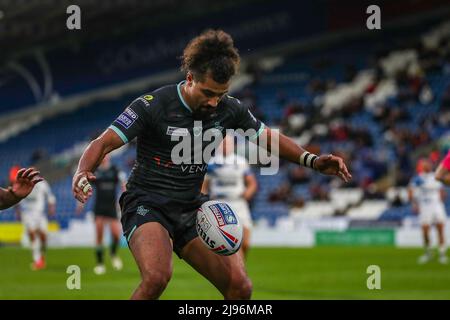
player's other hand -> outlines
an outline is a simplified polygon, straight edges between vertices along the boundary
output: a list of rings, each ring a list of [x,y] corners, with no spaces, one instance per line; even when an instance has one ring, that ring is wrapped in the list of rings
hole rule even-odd
[[[86,171],[82,171],[76,173],[73,178],[72,184],[72,188],[73,194],[76,199],[82,203],[86,203],[86,202],[92,195],[92,188],[89,182],[94,181],[96,178],[92,172]]]
[[[12,191],[16,197],[22,199],[28,196],[31,192],[36,184],[44,179],[40,176],[40,172],[33,168],[21,168],[17,173],[16,178],[12,185]]]
[[[322,155],[317,158],[314,164],[315,169],[323,174],[328,175],[333,175],[337,176],[343,180],[343,181],[348,182],[352,177],[347,168],[342,158],[330,154],[328,155]]]

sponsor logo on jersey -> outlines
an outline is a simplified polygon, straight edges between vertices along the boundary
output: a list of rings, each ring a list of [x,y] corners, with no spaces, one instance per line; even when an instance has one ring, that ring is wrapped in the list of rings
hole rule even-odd
[[[141,97],[140,97],[135,100],[138,100],[145,104],[146,107],[149,107],[150,105],[150,103],[148,101]]]
[[[142,216],[145,216],[149,211],[149,209],[148,209],[141,205],[141,206],[138,207],[136,213]]]
[[[138,116],[131,108],[128,108],[123,112],[132,119],[135,120],[139,117]]]
[[[193,132],[194,136],[198,136],[200,135],[202,131],[202,127],[193,127]]]
[[[151,95],[145,95],[145,96],[137,98],[136,100],[138,100],[145,104],[146,107],[150,106],[150,103],[148,103],[154,99],[155,98]]]
[[[214,123],[215,129],[220,130],[218,131],[222,131],[224,128],[225,127],[221,126],[219,121],[218,121]]]
[[[183,128],[168,126],[166,133],[167,135],[172,136],[188,136],[189,134],[189,132],[187,128]]]
[[[131,127],[131,126],[138,118],[138,116],[132,109],[128,108],[118,117],[117,121],[118,121],[121,125],[127,129]]]
[[[181,169],[183,173],[185,173],[194,174],[200,172],[206,172],[208,167],[208,165],[207,164],[201,165],[197,165],[193,164],[195,165],[181,165]]]

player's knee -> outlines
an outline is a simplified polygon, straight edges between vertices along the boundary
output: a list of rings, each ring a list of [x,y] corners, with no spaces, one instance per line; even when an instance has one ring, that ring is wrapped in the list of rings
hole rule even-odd
[[[230,282],[229,287],[225,296],[226,299],[242,299],[246,300],[251,298],[251,296],[253,288],[252,283],[248,276],[244,273],[243,274],[237,277],[233,277]]]
[[[171,278],[171,271],[163,271],[165,272],[154,270],[149,270],[142,273],[142,282],[141,284],[145,292],[150,296],[154,297],[158,297],[163,291],[165,289]]]
[[[244,299],[250,299],[252,294],[253,288],[253,286],[251,280],[247,277],[246,277],[244,282],[241,284],[239,292],[239,298]]]

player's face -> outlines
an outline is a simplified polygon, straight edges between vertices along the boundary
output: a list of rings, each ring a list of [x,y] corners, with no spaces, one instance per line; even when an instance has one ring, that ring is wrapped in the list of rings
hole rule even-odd
[[[230,81],[224,84],[218,83],[213,80],[209,75],[206,75],[203,81],[194,80],[191,74],[188,74],[187,80],[187,84],[193,111],[200,114],[209,114],[213,112],[225,94],[227,94],[230,86]]]
[[[428,173],[432,171],[433,167],[431,161],[425,158],[422,158],[418,160],[417,167],[416,166],[417,173]]]
[[[429,160],[425,160],[422,165],[422,168],[424,172],[431,172],[432,170],[432,164]]]

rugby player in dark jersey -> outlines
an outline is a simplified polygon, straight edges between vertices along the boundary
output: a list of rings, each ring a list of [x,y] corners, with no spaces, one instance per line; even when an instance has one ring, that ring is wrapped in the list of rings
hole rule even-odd
[[[85,202],[92,194],[86,182],[95,180],[93,172],[106,154],[137,137],[137,158],[127,184],[127,191],[122,194],[120,201],[124,234],[141,273],[141,282],[132,295],[132,299],[156,299],[161,295],[170,280],[172,272],[172,250],[212,283],[228,299],[250,299],[253,285],[246,273],[241,255],[221,256],[209,250],[197,235],[195,223],[196,211],[207,198],[200,192],[209,159],[204,159],[199,163],[173,161],[172,152],[179,142],[175,138],[197,137],[204,131],[215,127],[223,136],[226,129],[252,130],[256,133],[248,138],[260,145],[265,139],[269,149],[275,132],[256,119],[240,101],[227,95],[232,77],[238,70],[240,58],[231,37],[223,31],[209,30],[191,40],[184,50],[182,68],[186,75],[186,80],[175,85],[169,85],[135,99],[102,135],[91,143],[83,153],[73,180],[73,194],[81,202]],[[279,156],[290,161],[310,167],[324,174],[335,175],[346,181],[351,177],[342,159],[332,155],[317,156],[309,153],[286,136],[279,134]],[[206,148],[210,142],[195,143],[191,155]]]
[[[109,226],[111,234],[111,245],[110,250],[112,267],[116,270],[122,270],[123,264],[117,253],[119,245],[121,229],[117,209],[116,193],[119,186],[125,192],[125,173],[121,172],[117,167],[111,164],[110,156],[106,155],[98,168],[95,172],[96,176],[96,180],[92,183],[95,188],[94,218],[95,222],[96,238],[96,265],[93,271],[99,275],[104,274],[106,271],[104,260],[103,235],[105,226]],[[77,213],[81,213],[83,207],[82,203],[78,202],[77,209]]]

